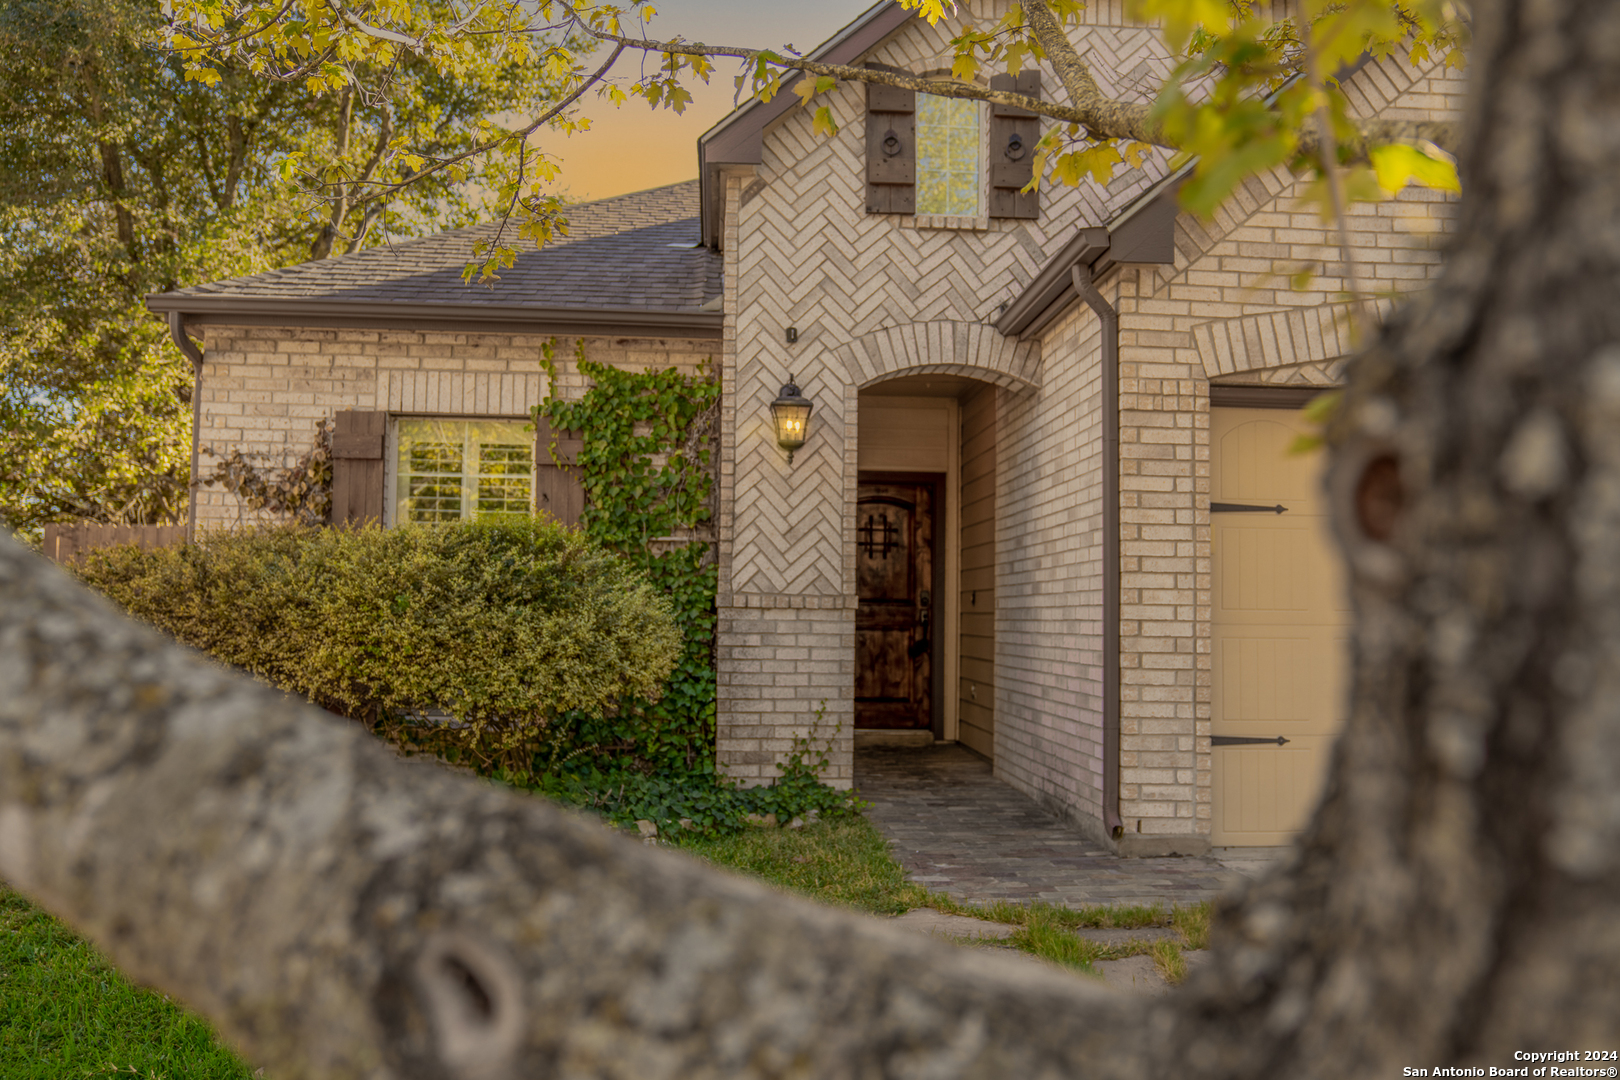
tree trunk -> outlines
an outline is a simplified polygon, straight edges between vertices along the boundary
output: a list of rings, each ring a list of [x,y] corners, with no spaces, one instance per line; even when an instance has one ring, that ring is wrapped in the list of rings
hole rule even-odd
[[[1178,995],[1138,1002],[1027,965],[911,939],[866,920],[813,907],[637,846],[539,803],[399,760],[362,733],[225,673],[125,620],[9,541],[0,541],[0,874],[85,930],[124,968],[195,1005],[275,1076],[576,1077],[1391,1077],[1407,1068],[1517,1066],[1515,1052],[1614,1050],[1620,998],[1620,456],[1620,5],[1584,0],[1479,3],[1459,239],[1434,294],[1407,307],[1359,362],[1332,431],[1331,493],[1357,603],[1352,712],[1320,806],[1290,866],[1221,910],[1212,962]]]
[[[1199,1001],[1184,1004],[1169,1042],[1198,1077],[1400,1076],[1403,1066],[1516,1066],[1515,1051],[1617,1048],[1620,1020],[1620,500],[1620,112],[1620,4],[1574,0],[1478,3],[1461,218],[1443,276],[1432,293],[1407,306],[1351,370],[1350,388],[1329,432],[1334,454],[1328,489],[1352,575],[1356,618],[1352,715],[1336,750],[1325,799],[1300,841],[1297,865],[1225,913],[1223,946]]]

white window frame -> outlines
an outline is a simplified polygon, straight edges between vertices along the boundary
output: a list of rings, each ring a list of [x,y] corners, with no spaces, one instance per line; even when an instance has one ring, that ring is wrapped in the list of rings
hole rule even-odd
[[[384,479],[385,490],[384,517],[386,525],[391,526],[402,523],[400,491],[400,460],[402,445],[401,422],[428,422],[458,425],[491,424],[512,424],[520,431],[527,421],[506,416],[460,416],[401,414],[389,416]],[[459,521],[477,520],[475,511],[471,516],[466,511],[469,505],[476,506],[478,472],[466,468],[470,448],[481,444],[470,440],[464,427],[462,438],[461,504],[463,513]],[[537,475],[533,458],[534,435],[532,431],[523,431],[523,444],[529,450],[530,466],[527,474],[528,498],[527,514],[534,515]]]

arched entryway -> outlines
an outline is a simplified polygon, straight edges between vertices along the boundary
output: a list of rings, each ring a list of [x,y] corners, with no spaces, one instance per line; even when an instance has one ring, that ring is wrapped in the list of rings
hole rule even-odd
[[[958,742],[989,760],[994,758],[995,678],[996,423],[999,386],[975,378],[934,371],[887,378],[862,388],[858,397],[857,472],[853,527],[857,603],[854,689],[857,742],[863,745],[928,745],[938,741]]]

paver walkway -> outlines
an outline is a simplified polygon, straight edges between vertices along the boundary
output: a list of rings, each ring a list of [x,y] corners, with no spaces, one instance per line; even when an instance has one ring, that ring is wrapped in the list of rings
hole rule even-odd
[[[862,797],[873,804],[866,814],[886,837],[913,880],[965,902],[1042,900],[1067,905],[1160,902],[1167,906],[1211,898],[1246,874],[1260,873],[1281,854],[1279,849],[1234,849],[1225,860],[1219,850],[1211,857],[1119,858],[993,775],[990,765],[961,747],[947,744],[926,748],[865,748],[855,751],[855,786]]]

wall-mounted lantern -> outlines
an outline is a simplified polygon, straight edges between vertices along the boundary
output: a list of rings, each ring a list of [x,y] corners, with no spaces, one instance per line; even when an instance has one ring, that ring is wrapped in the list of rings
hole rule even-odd
[[[778,445],[788,453],[788,464],[792,463],[794,452],[803,446],[807,436],[809,420],[813,407],[812,402],[803,396],[790,375],[788,383],[782,387],[779,397],[771,404],[770,408]]]

